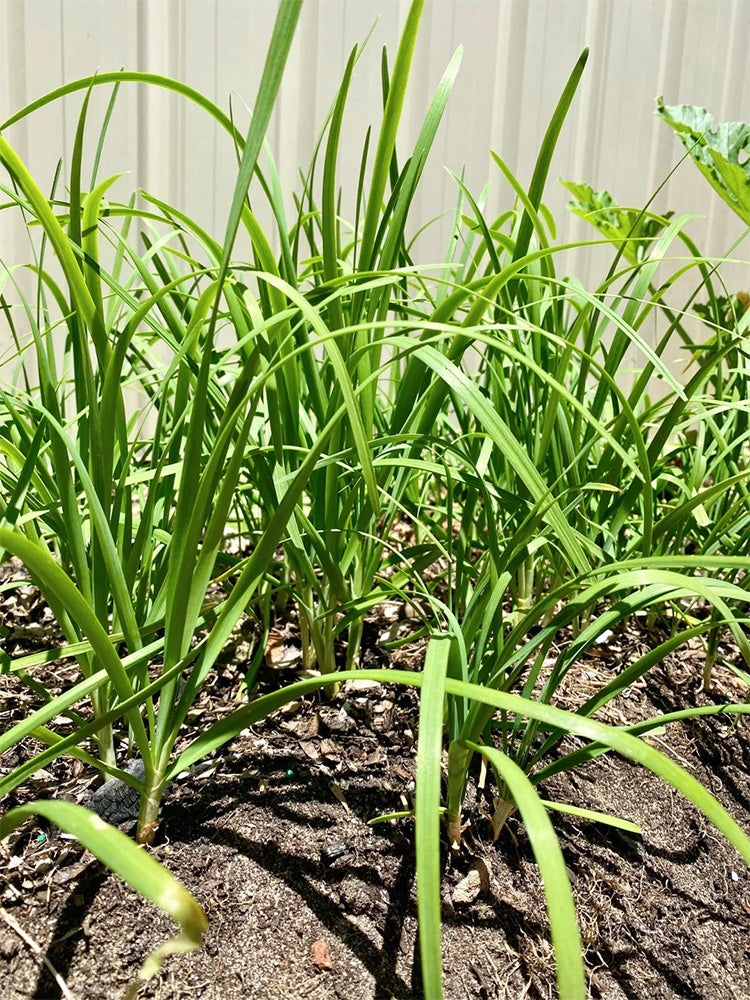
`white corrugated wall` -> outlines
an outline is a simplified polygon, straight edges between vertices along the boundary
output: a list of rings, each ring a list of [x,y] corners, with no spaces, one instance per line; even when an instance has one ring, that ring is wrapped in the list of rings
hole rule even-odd
[[[642,206],[681,156],[675,134],[653,117],[655,96],[662,94],[667,102],[706,104],[718,119],[750,119],[747,40],[750,35],[750,0],[426,0],[400,146],[405,151],[415,137],[432,92],[456,45],[465,47],[462,68],[419,195],[415,223],[453,210],[456,186],[442,167],[465,171],[470,188],[476,192],[490,179],[492,207],[510,203],[510,194],[489,154],[494,148],[527,185],[545,125],[571,69],[584,46],[591,47],[589,63],[557,151],[545,200],[557,215],[562,237],[589,238],[593,231],[564,213],[565,192],[554,180],[558,176],[587,181],[625,203]],[[53,87],[99,71],[133,67],[174,76],[204,92],[225,109],[231,104],[243,128],[257,88],[277,6],[271,0],[0,0],[0,121]],[[339,82],[350,49],[379,21],[356,74],[344,127],[340,175],[353,191],[365,127],[378,121],[380,103],[379,52],[387,44],[392,59],[409,4],[404,0],[306,0],[269,137],[287,191],[293,189],[298,166],[307,164],[316,134]],[[235,160],[229,139],[201,111],[172,96],[127,83],[121,89],[99,176],[129,170],[113,192],[121,199],[138,185],[185,209],[221,238],[231,195]],[[82,93],[78,93],[7,129],[6,133],[43,187],[50,184],[58,157],[67,170]],[[743,227],[711,191],[690,163],[683,163],[654,204],[659,208],[705,215],[691,229],[707,253],[722,253]],[[6,262],[24,260],[23,233],[0,212],[0,255]]]

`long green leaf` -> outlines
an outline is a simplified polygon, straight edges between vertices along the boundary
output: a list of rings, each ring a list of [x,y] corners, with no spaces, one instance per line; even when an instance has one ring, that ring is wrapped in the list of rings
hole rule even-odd
[[[0,528],[0,545],[18,557],[38,580],[43,590],[59,602],[77,623],[90,642],[96,654],[109,675],[111,681],[120,698],[124,700],[133,694],[132,685],[112,642],[90,606],[66,574],[43,547],[15,531]],[[140,752],[144,758],[148,755],[148,740],[143,721],[138,711],[134,709],[128,713],[128,719],[133,728]]]
[[[509,757],[497,749],[468,742],[469,747],[487,758],[506,783],[523,819],[543,882],[557,967],[557,975],[560,1000],[581,1000],[586,994],[586,981],[583,963],[581,942],[573,896],[561,848],[549,817],[533,786],[521,768]]]
[[[420,704],[415,802],[416,834],[416,859],[421,970],[424,995],[439,1000],[443,997],[442,978],[440,864],[440,831],[439,818],[445,685],[452,642],[451,636],[437,635],[430,638],[425,659]]]

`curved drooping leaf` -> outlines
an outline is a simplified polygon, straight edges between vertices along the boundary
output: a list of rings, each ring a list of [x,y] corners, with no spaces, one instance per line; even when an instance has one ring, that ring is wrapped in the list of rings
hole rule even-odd
[[[576,1000],[586,994],[586,984],[581,942],[573,896],[560,844],[544,805],[523,770],[509,757],[496,748],[467,742],[470,748],[483,755],[502,776],[521,812],[544,886],[551,932],[555,953],[560,1000]]]
[[[181,926],[181,933],[158,948],[148,956],[137,976],[142,981],[149,979],[159,970],[163,958],[168,954],[189,951],[199,947],[208,923],[205,913],[191,893],[165,868],[127,836],[84,807],[65,801],[39,800],[11,810],[0,819],[0,838],[6,837],[28,818],[35,815],[43,816],[67,833],[71,834],[103,863],[146,899],[152,902]],[[137,983],[128,992],[129,998],[136,995]]]

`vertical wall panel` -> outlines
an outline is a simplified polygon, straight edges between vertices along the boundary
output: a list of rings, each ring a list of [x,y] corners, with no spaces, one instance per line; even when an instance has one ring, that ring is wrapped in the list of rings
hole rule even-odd
[[[134,0],[126,0],[115,5],[105,21],[99,15],[100,5],[98,0],[61,0],[62,54],[61,83],[89,76],[95,72],[115,71],[125,66],[135,67],[138,56],[137,4]],[[137,89],[133,84],[122,86],[107,129],[98,171],[98,181],[129,170],[130,175],[122,179],[111,189],[113,197],[126,197],[138,168],[139,123]],[[82,185],[85,190],[89,187],[92,167],[106,112],[112,93],[111,84],[95,87],[89,101],[84,149]],[[85,97],[85,90],[64,99],[64,167],[67,174],[76,126]]]
[[[133,188],[143,187],[153,194],[170,202],[179,200],[182,194],[180,169],[182,163],[196,155],[180,128],[187,103],[175,95],[156,87],[138,85],[138,143],[138,172],[132,179]],[[184,9],[188,4],[176,3],[171,0],[138,0],[136,15],[137,27],[137,70],[183,79],[180,57],[186,39]],[[109,8],[100,6],[100,18]],[[202,61],[196,57],[196,66]],[[213,53],[212,44],[207,52]]]
[[[24,33],[24,13],[22,0],[5,0],[0,6],[0,117],[3,121],[13,110],[26,104],[26,72],[25,51],[22,41]],[[24,232],[16,213],[4,212],[0,219],[0,257],[7,263],[23,260]],[[15,144],[20,155],[25,158],[27,154],[26,129],[17,126],[15,133]],[[4,346],[5,333],[0,332],[0,349]],[[0,278],[0,288],[5,284]]]
[[[178,167],[178,182],[173,194],[179,199],[182,209],[219,238],[223,235],[217,227],[216,211],[218,198],[217,163],[232,161],[232,142],[199,106],[179,101],[180,137],[180,157]],[[234,58],[236,70],[245,70],[248,58],[235,41],[234,52],[228,46],[236,9],[239,5],[233,2],[223,4],[228,30],[219,36],[219,10],[215,0],[186,0],[182,5],[182,29],[179,40],[180,48],[175,75],[227,110],[230,86],[226,86],[220,95],[217,91],[217,75],[219,65]],[[247,38],[250,33],[248,23],[236,28],[234,39]],[[242,122],[246,116],[238,109]]]

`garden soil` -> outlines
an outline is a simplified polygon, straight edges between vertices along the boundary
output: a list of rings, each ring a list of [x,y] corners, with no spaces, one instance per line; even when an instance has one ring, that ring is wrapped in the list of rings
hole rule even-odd
[[[369,825],[379,815],[412,807],[418,703],[413,691],[355,681],[332,698],[306,698],[247,731],[169,789],[153,852],[196,896],[210,919],[202,950],[167,958],[161,972],[138,993],[145,1000],[382,1000],[422,997],[418,959],[413,824],[409,818]],[[601,756],[572,775],[557,775],[541,789],[548,799],[616,814],[642,825],[641,837],[553,812],[579,912],[591,998],[610,1000],[750,1000],[750,876],[739,856],[690,804],[648,771],[614,756]],[[0,853],[0,995],[3,1000],[109,1000],[121,996],[149,951],[175,932],[171,923],[77,845],[44,823],[28,823]],[[478,761],[469,795],[463,849],[443,852],[443,926],[446,1000],[540,1000],[557,996],[542,886],[522,824],[513,815],[494,844],[486,816],[492,808],[492,781],[483,784]],[[750,832],[750,734],[746,724],[715,716],[671,728],[651,741],[704,783]],[[739,700],[742,693],[730,671],[720,668],[711,695],[698,693],[702,653],[697,647],[667,660],[597,717],[619,724],[710,700]],[[570,708],[646,648],[650,637],[636,628],[589,652],[565,685]],[[234,707],[243,694],[242,667],[250,642],[237,641],[212,677],[189,721],[196,728]],[[96,780],[76,762],[58,761],[7,806],[28,795],[86,801]],[[5,729],[27,710],[14,678],[0,677],[0,728]],[[293,658],[271,657],[263,685],[294,679]],[[382,666],[377,623],[366,630],[365,661]],[[418,669],[424,647],[418,643],[399,654],[398,666]],[[0,762],[6,770],[20,761],[16,750]]]

